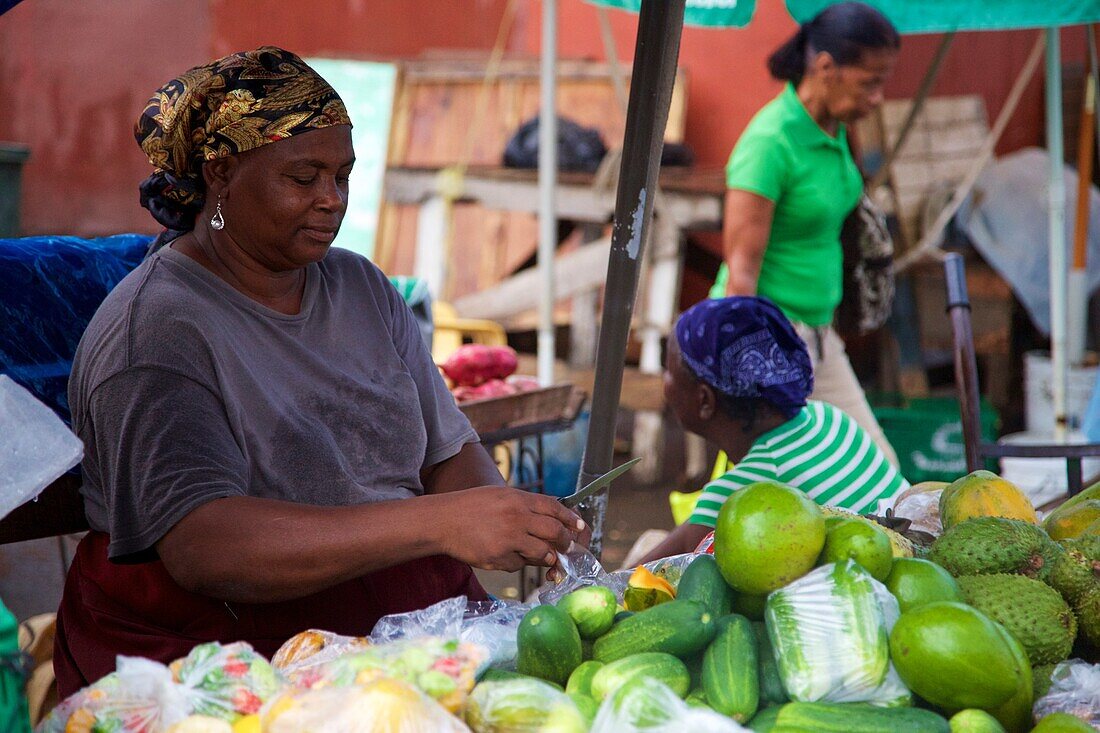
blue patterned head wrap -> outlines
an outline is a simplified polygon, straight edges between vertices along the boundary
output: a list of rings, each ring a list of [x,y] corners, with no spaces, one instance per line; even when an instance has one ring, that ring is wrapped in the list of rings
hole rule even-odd
[[[736,296],[700,302],[682,314],[676,325],[675,334],[684,363],[696,377],[722,394],[736,398],[759,398],[765,400],[790,420],[804,406],[813,386],[813,371],[807,348],[783,313],[769,300],[758,297]]]

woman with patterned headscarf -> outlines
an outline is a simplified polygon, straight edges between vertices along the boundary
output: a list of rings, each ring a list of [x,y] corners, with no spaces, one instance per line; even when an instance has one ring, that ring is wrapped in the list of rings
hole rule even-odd
[[[154,93],[136,125],[136,136],[155,171],[141,186],[141,202],[167,230],[153,253],[109,295],[89,325],[76,354],[69,392],[74,428],[85,444],[83,496],[91,529],[76,551],[59,613],[55,668],[63,696],[113,670],[118,653],[171,661],[201,642],[245,640],[269,656],[287,638],[309,627],[362,636],[383,615],[417,609],[451,596],[486,598],[470,567],[515,570],[524,564],[553,565],[556,552],[587,533],[581,520],[552,499],[503,487],[500,474],[441,380],[409,310],[376,266],[351,252],[330,248],[346,210],[353,155],[349,118],[337,93],[297,56],[268,46],[194,68]]]
[[[890,505],[907,484],[874,441],[854,419],[835,406],[807,399],[813,390],[813,370],[807,348],[788,319],[772,302],[762,297],[737,296],[701,302],[682,314],[671,337],[664,382],[665,398],[686,430],[702,436],[725,451],[735,466],[705,486],[689,520],[675,530],[642,561],[692,551],[714,527],[721,506],[737,491],[757,481],[779,482],[797,488],[818,503],[866,514]]]

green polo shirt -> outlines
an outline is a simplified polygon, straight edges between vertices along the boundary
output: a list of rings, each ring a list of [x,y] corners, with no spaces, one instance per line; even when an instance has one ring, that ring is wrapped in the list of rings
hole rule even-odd
[[[727,187],[760,195],[775,203],[772,226],[759,277],[757,294],[773,300],[791,320],[814,326],[828,326],[842,297],[842,253],[839,237],[843,223],[858,201],[863,182],[849,149],[843,124],[835,137],[828,135],[813,119],[799,99],[793,85],[788,84],[777,97],[757,113],[740,138],[726,168]],[[723,297],[729,272],[723,264],[710,296]]]

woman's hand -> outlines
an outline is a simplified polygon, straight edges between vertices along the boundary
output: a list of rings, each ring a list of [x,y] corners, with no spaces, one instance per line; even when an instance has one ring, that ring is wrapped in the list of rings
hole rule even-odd
[[[525,565],[553,567],[557,561],[557,552],[565,553],[573,541],[587,542],[589,531],[582,519],[551,496],[530,493],[515,489],[489,486],[457,491],[434,497],[440,504],[439,520],[440,544],[444,553],[475,567],[490,570],[517,571]]]

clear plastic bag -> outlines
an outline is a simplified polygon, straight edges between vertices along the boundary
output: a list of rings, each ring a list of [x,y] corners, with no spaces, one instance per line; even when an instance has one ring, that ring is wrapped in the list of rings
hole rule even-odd
[[[938,536],[943,532],[939,509],[939,500],[943,490],[926,484],[919,484],[904,491],[895,501],[893,507],[894,516],[905,518],[911,521],[910,528]]]
[[[646,677],[621,689],[603,702],[591,728],[591,733],[681,733],[685,731],[692,733],[737,733],[748,730],[727,717],[708,709],[690,707],[666,685],[654,679]]]
[[[409,685],[392,679],[380,678],[364,685],[313,690],[291,689],[272,700],[261,713],[261,723],[264,733],[377,733],[469,733],[469,728],[427,696]]]
[[[384,617],[379,620],[371,634],[371,640],[376,644],[431,636],[457,639],[479,646],[486,651],[479,673],[490,666],[505,669],[514,668],[517,651],[516,636],[520,622],[530,606],[500,601],[468,601],[465,596],[457,596],[416,611]]]
[[[435,637],[418,637],[377,645],[318,664],[299,669],[289,669],[284,672],[292,684],[301,688],[317,689],[363,685],[382,678],[392,678],[414,686],[438,702],[449,711],[457,711],[461,708],[474,685],[477,672],[487,657],[486,651],[481,647],[454,639]]]
[[[855,562],[848,560],[843,563],[829,564],[816,569],[799,580],[769,595],[765,615],[766,625],[784,686],[792,700],[807,702],[864,702],[882,706],[911,705],[911,695],[889,661],[888,634],[900,614],[896,599]]]
[[[0,443],[0,519],[25,502],[37,497],[49,484],[79,463],[83,455],[83,444],[52,410],[7,376],[0,373],[0,434],[5,438]]]
[[[360,651],[370,646],[371,642],[369,638],[344,636],[321,630],[311,629],[296,635],[283,644],[272,658],[271,664],[274,668],[283,672],[301,670],[330,660],[343,655]]]
[[[191,715],[168,728],[164,733],[233,733],[232,726],[224,720],[202,715]]]
[[[1051,686],[1048,692],[1035,703],[1033,712],[1037,720],[1051,714],[1060,712],[1072,715],[1100,730],[1100,664],[1090,664],[1079,659],[1073,659],[1058,664],[1051,676]]]
[[[538,592],[538,597],[541,604],[553,604],[572,591],[586,586],[599,585],[608,588],[614,592],[619,603],[623,602],[623,596],[633,569],[625,569],[607,573],[597,559],[586,548],[574,546],[567,555],[559,554],[558,558],[563,577],[558,582],[545,584]],[[696,556],[693,552],[654,560],[643,566],[676,587],[684,570]]]
[[[265,658],[253,650],[249,643],[239,642],[225,645],[214,642],[195,646],[187,656],[170,664],[174,680],[185,689],[189,704],[189,713],[222,719],[232,723],[246,715],[257,713],[265,702],[281,690],[285,683]]]
[[[474,733],[535,733],[539,731],[554,731],[558,733],[583,733],[588,730],[588,725],[578,708],[569,696],[540,680],[531,678],[481,682],[475,687],[469,699],[466,709],[466,722]]]
[[[162,664],[141,658],[119,657],[116,671],[64,700],[36,729],[36,733],[70,733],[74,731],[110,731],[114,733],[158,733],[187,717],[191,712],[191,702],[185,688],[175,683],[171,671]]]

